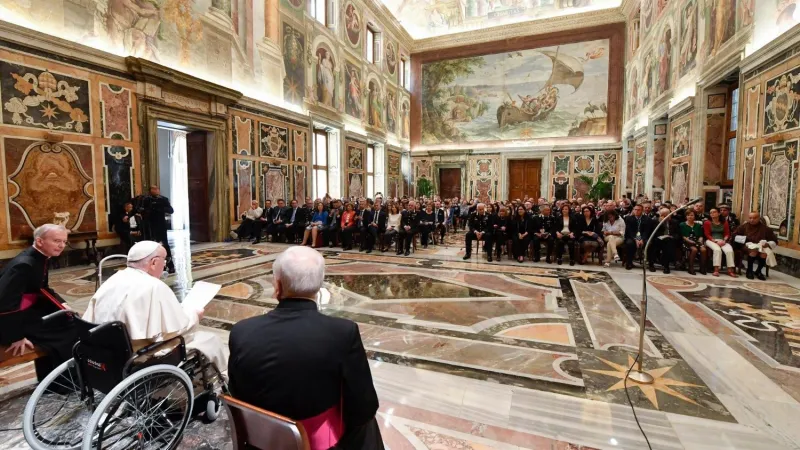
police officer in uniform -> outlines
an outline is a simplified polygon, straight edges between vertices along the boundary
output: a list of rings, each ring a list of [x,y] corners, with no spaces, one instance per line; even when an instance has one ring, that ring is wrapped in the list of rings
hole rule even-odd
[[[540,214],[533,217],[533,234],[531,238],[531,244],[534,250],[534,262],[540,262],[540,253],[541,243],[544,242],[546,246],[546,262],[551,264],[551,258],[554,242],[554,238],[551,231],[555,219],[551,214],[551,210],[550,206],[545,204],[540,207]]]
[[[471,213],[468,222],[468,226],[469,230],[466,235],[465,252],[464,260],[471,258],[472,244],[472,240],[482,240],[487,248],[491,249],[492,241],[492,237],[490,223],[490,217],[486,212],[484,203],[478,203],[476,211]],[[492,261],[491,252],[488,256],[488,262]]]
[[[405,256],[409,256],[410,252],[411,244],[418,231],[420,219],[419,218],[419,214],[416,208],[416,203],[411,199],[408,204],[408,209],[402,212],[400,228],[397,239],[397,255],[399,255],[404,251]]]

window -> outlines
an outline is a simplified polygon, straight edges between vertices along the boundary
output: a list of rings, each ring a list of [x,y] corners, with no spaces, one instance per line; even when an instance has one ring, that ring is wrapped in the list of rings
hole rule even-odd
[[[366,35],[366,59],[371,63],[376,63],[380,62],[381,48],[381,34],[368,25]]]
[[[405,88],[406,90],[410,90],[410,63],[408,58],[404,56],[401,58],[400,69],[400,82],[401,86]]]
[[[375,148],[372,144],[367,147],[367,183],[366,190],[368,198],[373,198],[375,193]]]
[[[332,0],[312,0],[312,8],[311,15],[316,21],[325,26],[332,26],[334,21],[334,17],[331,13],[334,11]]]
[[[730,185],[735,177],[736,167],[737,141],[736,135],[738,127],[739,91],[738,86],[733,86],[729,92],[730,103],[729,101],[730,108],[728,112],[729,119],[726,137],[727,137],[727,150],[725,153],[725,177]]]
[[[328,134],[325,130],[319,129],[315,129],[314,134],[313,163],[313,186],[314,198],[322,198],[329,192],[327,175],[328,175],[327,159],[328,153]]]

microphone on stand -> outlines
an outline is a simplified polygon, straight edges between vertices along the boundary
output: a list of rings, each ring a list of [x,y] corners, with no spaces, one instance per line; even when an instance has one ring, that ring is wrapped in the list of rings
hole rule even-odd
[[[702,197],[697,197],[675,210],[669,213],[665,218],[660,221],[652,231],[644,248],[643,269],[643,280],[640,310],[641,311],[639,345],[638,354],[635,364],[638,364],[638,369],[633,369],[629,371],[628,378],[640,384],[651,384],[655,381],[651,375],[643,371],[644,345],[645,326],[647,311],[647,296],[646,292],[648,257],[650,244],[657,235],[658,230],[667,223],[674,214],[702,201]]]

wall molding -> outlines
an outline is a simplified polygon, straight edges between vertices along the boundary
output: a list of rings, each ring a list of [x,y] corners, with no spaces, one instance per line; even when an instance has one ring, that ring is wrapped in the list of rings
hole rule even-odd
[[[749,73],[760,69],[782,53],[788,51],[800,41],[800,23],[796,25],[762,47],[750,55],[745,57],[740,64],[741,74],[746,77]]]

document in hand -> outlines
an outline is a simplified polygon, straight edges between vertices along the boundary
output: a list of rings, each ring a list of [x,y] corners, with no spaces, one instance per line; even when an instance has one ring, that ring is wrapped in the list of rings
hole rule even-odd
[[[201,281],[197,281],[182,302],[183,308],[188,311],[196,311],[203,310],[206,306],[214,297],[220,289],[221,285]]]

